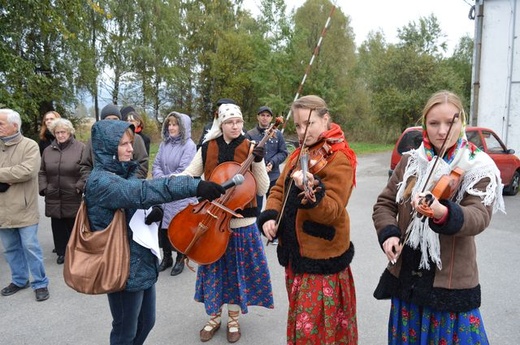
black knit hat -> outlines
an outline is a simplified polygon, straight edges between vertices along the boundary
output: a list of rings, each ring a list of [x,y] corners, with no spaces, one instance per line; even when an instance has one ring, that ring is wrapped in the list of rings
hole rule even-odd
[[[236,106],[236,102],[232,99],[228,98],[221,98],[216,102],[216,106],[217,108],[221,106],[219,105],[226,104],[235,104]]]
[[[130,112],[136,112],[135,108],[134,108],[131,106],[126,106],[122,108],[121,108],[120,112],[121,116],[121,118],[123,121],[127,121],[127,117]]]
[[[107,104],[101,111],[100,117],[102,121],[103,120],[108,116],[112,115],[117,116],[121,121],[121,114],[119,108],[114,104]]]

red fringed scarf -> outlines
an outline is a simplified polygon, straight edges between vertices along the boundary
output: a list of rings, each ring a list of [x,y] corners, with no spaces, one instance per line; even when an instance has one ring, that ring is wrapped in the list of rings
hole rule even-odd
[[[324,140],[330,147],[332,152],[342,151],[347,157],[351,164],[353,168],[353,185],[356,186],[356,174],[357,160],[356,156],[354,152],[349,146],[344,134],[339,125],[332,123],[330,129],[322,133],[317,143],[312,146],[318,145]],[[289,161],[291,161],[298,157],[299,153],[301,149],[301,141],[299,146],[291,155]],[[312,147],[308,148],[312,151]]]

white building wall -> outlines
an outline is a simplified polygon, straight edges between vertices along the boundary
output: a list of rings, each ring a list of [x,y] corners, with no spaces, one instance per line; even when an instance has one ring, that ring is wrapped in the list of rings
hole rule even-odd
[[[478,101],[477,125],[494,129],[502,138],[508,147],[520,154],[520,7],[519,0],[483,0],[483,20],[481,53],[480,86]]]

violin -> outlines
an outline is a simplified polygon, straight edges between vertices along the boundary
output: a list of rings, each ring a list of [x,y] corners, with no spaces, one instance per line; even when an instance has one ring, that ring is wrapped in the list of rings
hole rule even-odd
[[[430,207],[434,200],[434,196],[437,200],[444,199],[452,199],[459,187],[465,172],[460,167],[456,167],[448,174],[442,175],[431,190],[432,191],[424,196],[419,202],[417,210],[419,213],[423,215],[422,221],[425,221],[426,217],[433,218],[433,211]],[[460,114],[456,113],[454,115],[446,137],[441,148],[441,153],[437,156],[429,175],[425,182],[422,193],[424,193],[429,180],[430,180],[437,163],[441,156],[442,158],[446,151],[445,145],[451,135],[451,131],[453,124]]]
[[[293,163],[292,168],[294,172],[298,167],[302,170],[303,184],[304,191],[298,195],[304,197],[300,203],[305,204],[309,201],[316,202],[315,194],[319,189],[309,183],[306,172],[309,172],[314,175],[323,169],[327,163],[327,159],[332,153],[330,146],[324,141],[320,146],[316,145],[311,150],[305,146],[309,124],[313,109],[309,109],[307,123],[298,157]],[[290,194],[289,192],[295,181],[291,179],[288,186],[282,206],[277,218],[276,223],[277,227],[279,225],[287,203]],[[266,243],[269,244],[270,240]]]
[[[315,193],[320,190],[320,187],[316,187],[309,182],[307,176],[307,171],[314,175],[323,169],[328,164],[327,158],[332,154],[330,146],[325,141],[321,145],[311,150],[307,147],[302,148],[300,159],[294,163],[299,163],[299,166],[302,172],[304,191],[298,195],[303,197],[301,203],[305,205],[310,201],[316,202]]]
[[[448,174],[443,175],[437,182],[432,189],[430,193],[425,196],[424,199],[419,202],[418,212],[423,215],[422,222],[427,218],[433,218],[433,211],[430,207],[433,202],[433,195],[437,200],[446,199],[452,199],[459,187],[462,180],[464,174],[464,170],[459,167],[456,167]]]
[[[464,170],[459,167],[456,167],[451,171],[449,175],[443,175],[437,182],[431,192],[437,199],[451,199],[454,195],[460,185],[462,178],[464,174]]]
[[[175,249],[184,254],[191,260],[199,264],[211,264],[223,256],[227,248],[232,231],[230,227],[230,221],[232,217],[243,218],[237,211],[242,209],[251,202],[256,195],[256,181],[250,169],[254,157],[251,150],[244,162],[240,164],[233,161],[222,162],[211,173],[209,180],[221,184],[239,174],[244,175],[244,182],[226,190],[226,194],[217,199],[210,202],[206,200],[197,204],[189,205],[175,216],[171,221],[168,228],[168,238]],[[257,146],[264,146],[270,135],[283,122],[283,118],[278,117],[275,123],[270,126]]]

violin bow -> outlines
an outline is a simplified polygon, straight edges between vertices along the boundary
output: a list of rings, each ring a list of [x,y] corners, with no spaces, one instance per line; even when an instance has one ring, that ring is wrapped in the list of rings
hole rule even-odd
[[[440,158],[442,158],[446,152],[447,149],[446,144],[451,138],[452,132],[452,128],[455,120],[459,118],[459,113],[455,113],[450,124],[447,135],[443,142],[441,146],[440,153],[436,157],[433,165],[427,177],[421,190],[421,193],[424,193],[431,178],[432,178],[433,174],[436,169],[437,164]],[[430,207],[434,200],[434,198],[430,197],[426,198],[425,196],[424,201],[424,205],[420,205],[425,209]],[[407,232],[404,241],[401,243],[406,243],[411,233]],[[422,214],[421,220],[423,223],[426,219],[426,215]],[[417,212],[418,211],[414,210],[414,217]]]
[[[448,133],[445,138],[441,147],[441,151],[437,156],[426,180],[420,193],[424,193],[428,184],[428,183],[432,176],[436,168],[436,166],[439,160],[439,158],[442,158],[446,152],[447,149],[446,146],[448,139],[451,139],[452,132],[451,131],[455,120],[459,118],[459,113],[455,113],[450,124],[448,131]]]
[[[302,151],[306,150],[305,142],[307,138],[309,125],[310,125],[310,119],[312,114],[312,111],[316,109],[311,108],[309,111],[305,130],[304,135],[299,153],[296,162],[300,162],[303,154],[307,154]],[[281,219],[285,209],[286,203],[287,203],[291,188],[295,181],[291,178],[285,194],[284,202],[283,203],[280,212],[277,217],[276,224],[277,228],[279,226]],[[304,187],[307,183],[307,179],[305,174],[304,179]],[[270,242],[269,240],[268,243]]]
[[[321,48],[321,45],[326,35],[328,29],[330,25],[336,7],[333,3],[331,10],[323,28],[322,29],[321,34],[317,42],[310,60],[307,66],[303,77],[299,85],[295,96],[293,102],[298,99],[303,89],[304,84],[307,78],[310,73],[312,65]],[[290,109],[285,120],[284,125],[281,130],[282,133],[284,133],[285,126],[288,122],[292,114]]]

